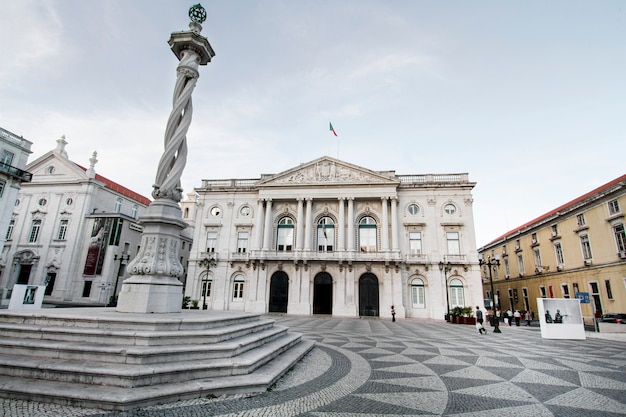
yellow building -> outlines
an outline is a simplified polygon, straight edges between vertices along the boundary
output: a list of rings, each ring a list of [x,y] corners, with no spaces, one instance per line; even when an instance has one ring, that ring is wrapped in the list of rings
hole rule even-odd
[[[596,313],[626,313],[626,238],[624,214],[626,210],[626,174],[581,196],[501,236],[477,250],[485,263],[500,264],[490,269],[485,264],[482,271],[485,300],[491,300],[491,278],[497,307],[503,310],[537,311],[537,298],[588,298],[589,302],[580,304],[586,324],[591,324]]]

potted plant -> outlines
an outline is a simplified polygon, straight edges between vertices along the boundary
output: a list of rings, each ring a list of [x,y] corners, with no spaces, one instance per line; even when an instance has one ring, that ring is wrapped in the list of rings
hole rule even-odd
[[[462,308],[458,306],[457,306],[452,309],[452,323],[460,323],[460,321],[462,314]]]
[[[198,305],[199,303],[199,301],[197,300],[191,300],[191,309],[199,309]]]
[[[462,310],[463,318],[463,322],[464,324],[468,324],[475,325],[476,321],[475,317],[473,317],[473,309],[470,307],[464,307]]]

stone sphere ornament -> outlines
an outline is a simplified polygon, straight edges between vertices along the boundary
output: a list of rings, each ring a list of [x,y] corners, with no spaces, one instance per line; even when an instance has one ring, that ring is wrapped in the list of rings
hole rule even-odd
[[[206,11],[199,3],[194,5],[189,9],[189,17],[191,21],[198,23],[203,23],[206,19]]]

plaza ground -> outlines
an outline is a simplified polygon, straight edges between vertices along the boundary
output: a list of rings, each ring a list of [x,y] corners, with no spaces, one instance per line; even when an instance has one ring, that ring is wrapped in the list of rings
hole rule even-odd
[[[112,417],[261,416],[353,417],[360,416],[542,416],[626,416],[626,337],[587,333],[587,340],[542,340],[539,327],[501,326],[502,333],[494,334],[488,325],[488,334],[480,335],[474,326],[454,324],[431,320],[342,319],[327,317],[302,317],[271,315],[278,323],[319,344],[269,391],[261,394],[198,399],[124,412],[114,412],[7,399],[0,400],[0,415],[21,417],[32,416],[108,416]]]

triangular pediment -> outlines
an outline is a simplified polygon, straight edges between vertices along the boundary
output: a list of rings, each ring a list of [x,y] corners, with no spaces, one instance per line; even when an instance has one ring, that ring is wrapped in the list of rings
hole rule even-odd
[[[317,185],[321,184],[330,185],[334,184],[338,185],[349,184],[353,185],[366,184],[394,185],[399,183],[398,179],[394,175],[393,171],[383,172],[379,172],[371,170],[329,157],[325,156],[320,158],[274,175],[265,176],[258,184],[260,186],[288,186]]]
[[[60,183],[67,182],[72,182],[88,180],[88,177],[85,171],[75,163],[62,156],[59,156],[55,151],[50,151],[28,164],[25,169],[29,172],[33,174],[33,183],[43,183],[56,182]]]

